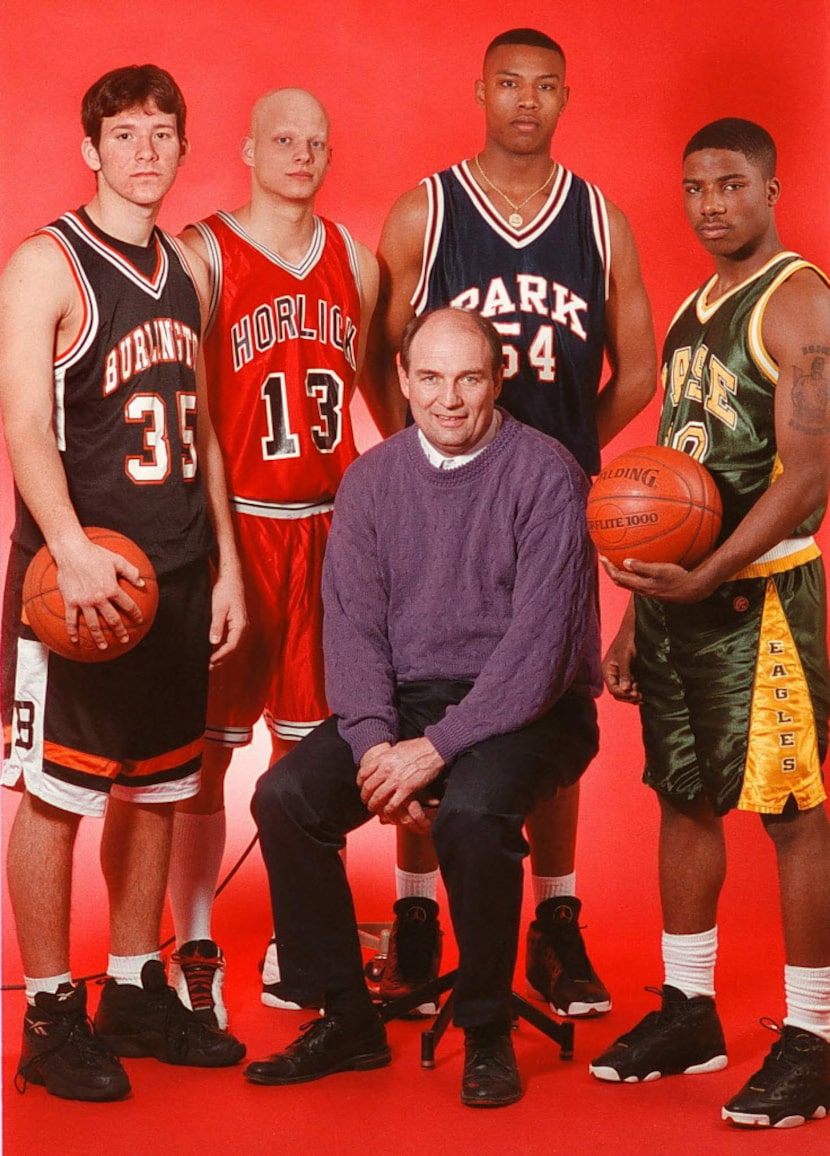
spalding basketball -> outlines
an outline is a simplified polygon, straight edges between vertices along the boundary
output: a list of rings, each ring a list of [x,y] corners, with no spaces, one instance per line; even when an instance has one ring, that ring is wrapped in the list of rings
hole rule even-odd
[[[129,634],[127,642],[121,643],[101,619],[103,634],[108,644],[105,650],[98,649],[81,614],[78,619],[79,642],[73,645],[66,631],[64,603],[58,586],[56,565],[47,547],[42,547],[30,562],[23,583],[23,614],[39,639],[54,652],[66,658],[84,662],[105,662],[122,655],[137,645],[150,629],[156,613],[159,595],[157,579],[151,562],[144,552],[129,538],[113,530],[96,527],[85,527],[85,533],[96,544],[117,553],[137,567],[144,582],[144,587],[134,586],[121,577],[119,583],[141,609],[143,621],[139,626],[122,615]]]
[[[676,563],[690,569],[712,551],[721,528],[722,506],[720,495],[710,473],[696,460],[676,450],[660,446],[649,446],[629,451],[616,458],[601,470],[589,493],[587,512],[589,533],[598,551],[618,567],[627,557],[648,562]]]

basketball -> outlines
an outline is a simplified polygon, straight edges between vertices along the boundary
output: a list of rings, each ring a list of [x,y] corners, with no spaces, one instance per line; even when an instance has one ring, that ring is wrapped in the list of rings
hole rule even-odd
[[[47,547],[43,546],[33,558],[27,570],[23,585],[23,614],[40,641],[61,656],[83,662],[105,662],[124,654],[137,645],[150,629],[156,613],[159,595],[156,575],[149,558],[131,539],[113,530],[96,527],[85,527],[85,533],[94,543],[119,554],[138,568],[145,584],[143,588],[134,586],[121,577],[118,582],[140,608],[144,621],[139,625],[124,617],[129,636],[127,643],[120,642],[102,620],[102,629],[108,645],[106,650],[100,650],[93,640],[82,614],[78,620],[79,643],[73,645],[66,631],[64,603],[58,586],[56,565]]]
[[[675,563],[690,569],[712,551],[721,528],[722,506],[720,495],[709,471],[690,456],[667,447],[648,446],[629,451],[616,458],[601,470],[589,493],[587,512],[589,533],[598,551],[619,568],[627,557],[648,562]]]

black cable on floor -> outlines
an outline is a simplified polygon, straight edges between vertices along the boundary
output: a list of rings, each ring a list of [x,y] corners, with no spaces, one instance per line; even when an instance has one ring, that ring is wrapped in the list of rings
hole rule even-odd
[[[214,898],[218,898],[239,870],[252,851],[258,840],[258,834],[255,834],[237,861],[217,887]],[[92,982],[106,977],[106,971],[81,977],[74,982]],[[25,984],[0,985],[0,992],[25,990]],[[159,952],[163,951],[175,942],[175,936],[171,936],[159,946]]]

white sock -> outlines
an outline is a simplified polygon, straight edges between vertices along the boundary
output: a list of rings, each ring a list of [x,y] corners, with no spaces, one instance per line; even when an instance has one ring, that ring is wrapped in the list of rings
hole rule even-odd
[[[120,985],[133,985],[141,988],[141,971],[145,962],[161,959],[159,951],[151,953],[133,956],[115,956],[111,954],[108,956],[107,975]]]
[[[60,985],[73,982],[70,971],[59,975],[44,977],[34,977],[24,976],[25,991],[27,1000],[30,1006],[34,1006],[36,993],[42,992],[55,993]]]
[[[685,935],[670,934],[664,931],[662,935],[662,956],[664,964],[664,983],[678,989],[688,997],[702,996],[715,997],[714,977],[718,942],[718,932],[716,927],[701,933]]]
[[[435,870],[423,873],[407,872],[396,866],[395,870],[396,898],[419,897],[436,900],[439,871]]]
[[[576,875],[575,871],[567,875],[555,877],[532,875],[532,886],[535,908],[548,899],[561,896],[576,896]]]
[[[784,971],[787,1014],[784,1023],[810,1032],[830,1043],[830,967],[818,968],[808,968],[786,965]]]
[[[226,835],[226,815],[223,809],[211,814],[199,814],[177,811],[175,816],[168,883],[168,892],[178,947],[193,940],[211,939],[211,914],[225,847]]]

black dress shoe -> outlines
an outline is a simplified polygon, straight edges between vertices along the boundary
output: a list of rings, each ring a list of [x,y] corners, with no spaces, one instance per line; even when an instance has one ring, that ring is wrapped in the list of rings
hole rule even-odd
[[[472,1028],[465,1031],[465,1063],[462,1082],[461,1099],[464,1104],[470,1106],[491,1107],[506,1106],[519,1100],[523,1095],[515,1058],[510,1032],[496,1032],[488,1028]]]
[[[303,1026],[301,1035],[282,1052],[249,1064],[242,1073],[251,1082],[267,1085],[284,1085],[310,1081],[338,1072],[354,1070],[368,1070],[389,1065],[391,1057],[383,1024],[378,1017],[356,1022],[332,1012]]]

